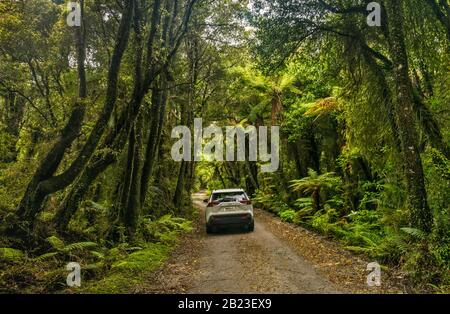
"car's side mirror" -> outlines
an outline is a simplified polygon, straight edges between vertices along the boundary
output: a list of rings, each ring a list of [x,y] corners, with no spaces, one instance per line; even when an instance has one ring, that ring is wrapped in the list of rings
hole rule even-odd
[[[210,199],[205,199],[204,198],[203,203],[208,203],[208,200]]]

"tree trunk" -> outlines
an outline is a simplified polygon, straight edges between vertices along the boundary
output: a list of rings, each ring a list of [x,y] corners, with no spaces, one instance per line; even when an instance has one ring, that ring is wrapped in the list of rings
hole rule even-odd
[[[55,219],[56,228],[60,234],[65,232],[71,219],[75,213],[94,180],[113,163],[115,162],[115,157],[114,153],[109,153],[104,156],[94,156],[80,177],[77,179],[69,193],[65,197],[56,214]]]
[[[287,141],[287,147],[289,156],[291,156],[294,162],[295,167],[297,175],[297,177],[301,178],[306,176],[306,172],[303,171],[303,164],[300,157],[300,154],[297,147],[298,143],[296,142],[291,142]]]
[[[182,204],[183,194],[185,176],[187,164],[187,162],[183,160],[182,159],[178,174],[177,183],[174,193],[173,198],[173,202],[176,209],[180,210]]]
[[[402,1],[398,0],[390,1],[389,24],[391,26],[390,39],[390,49],[393,60],[394,72],[394,77],[396,85],[396,112],[402,149],[402,153],[405,165],[405,174],[407,189],[408,206],[410,210],[410,225],[425,232],[429,232],[431,228],[433,220],[431,212],[427,202],[427,195],[425,187],[423,168],[420,154],[418,146],[418,136],[414,121],[413,100],[413,92],[409,76],[406,49],[404,40],[403,17],[403,10]]]
[[[413,108],[416,116],[432,147],[440,151],[445,155],[447,159],[450,159],[450,150],[449,146],[445,141],[443,137],[441,129],[433,114],[428,107],[417,93],[413,93]]]
[[[20,127],[24,112],[25,107],[24,98],[15,93],[10,92],[5,95],[4,109],[3,116],[3,121],[6,128],[6,132],[15,137],[17,137],[19,134]]]
[[[140,185],[140,207],[144,206],[148,188],[155,163],[160,143],[166,108],[169,92],[168,90],[169,86],[165,69],[160,75],[159,81],[160,85],[153,89],[152,98],[151,123],[149,133],[146,142],[146,149],[142,174]],[[166,14],[163,21],[162,38],[164,47],[173,47],[174,43],[173,41],[175,36],[173,27],[178,9],[178,4],[174,1],[166,1],[165,10],[168,12],[172,12],[172,14]]]
[[[131,102],[129,106],[118,119],[116,126],[110,129],[98,151],[91,159],[82,173],[69,190],[57,211],[55,218],[56,229],[61,233],[66,232],[68,224],[78,208],[79,205],[88,191],[90,186],[99,175],[105,171],[108,167],[116,162],[120,151],[122,151],[126,144],[127,140],[128,125],[127,112],[129,112],[131,106]]]
[[[163,83],[160,87],[164,90],[160,91],[154,90],[154,94],[151,114],[152,113],[150,130],[146,142],[146,148],[142,173],[140,193],[140,198],[141,206],[144,205],[151,175],[152,175],[156,159],[159,144],[161,136],[162,126],[168,97],[167,84]]]
[[[41,210],[44,200],[48,195],[66,187],[73,182],[80,173],[94,152],[107,125],[109,120],[117,98],[117,85],[119,72],[123,54],[127,45],[130,31],[131,20],[133,9],[133,0],[126,3],[118,32],[112,60],[108,74],[108,84],[106,98],[103,110],[82,150],[78,156],[68,169],[60,175],[53,177],[60,164],[66,151],[78,135],[80,130],[85,111],[85,105],[82,100],[76,104],[68,121],[59,138],[36,171],[28,186],[26,191],[19,205],[17,213],[21,219],[28,222],[32,226],[37,215]],[[77,47],[78,54],[77,59],[79,71],[79,98],[82,99],[86,96],[86,86],[80,86],[86,84],[84,69],[85,56],[83,47]],[[77,45],[84,45],[84,39],[82,39],[83,30],[79,28],[76,32],[77,39]]]
[[[448,0],[438,0],[439,4],[438,2],[437,4],[435,0],[426,0],[426,1],[446,31],[446,35],[449,42],[450,42],[450,7],[448,3],[446,1]]]
[[[308,139],[308,146],[307,150],[308,150],[309,161],[312,169],[318,172],[320,172],[320,153],[316,139],[314,133],[313,127],[311,125],[311,131],[308,136],[307,141]]]
[[[386,80],[386,73],[382,69],[377,63],[373,56],[369,54],[363,50],[364,58],[370,70],[373,74],[378,86],[379,86],[380,92],[383,96],[385,100],[385,107],[387,112],[387,116],[389,123],[392,135],[391,137],[397,151],[401,151],[401,144],[399,138],[399,131],[395,113],[395,107],[393,103],[392,94],[387,81]]]
[[[141,161],[142,134],[141,129],[141,119],[139,118],[131,133],[130,134],[127,160],[126,164],[124,182],[124,187],[119,207],[121,213],[120,217],[123,224],[126,228],[129,238],[133,238],[136,230],[140,211],[140,191]]]
[[[312,205],[314,213],[319,212],[321,208],[320,199],[320,188],[318,188],[314,190],[311,197],[312,197]]]
[[[135,82],[133,97],[124,113],[119,120],[118,125],[107,134],[99,151],[105,150],[109,151],[105,156],[101,155],[95,156],[93,158],[84,169],[78,181],[68,193],[65,200],[60,207],[58,217],[68,216],[63,219],[56,219],[59,231],[64,231],[67,227],[69,221],[76,211],[79,204],[90,186],[97,176],[107,169],[107,167],[115,162],[118,154],[122,151],[126,144],[126,136],[131,128],[138,113],[143,99],[158,72],[154,69],[153,60],[148,60],[153,54],[153,47],[156,36],[156,29],[159,23],[160,14],[153,14],[152,17],[150,36],[147,40],[147,70],[144,76],[144,82],[140,82],[142,49],[136,48],[136,59]],[[171,49],[160,71],[164,73],[170,65],[179,48],[180,44],[187,30],[187,26],[193,6],[197,0],[192,0],[186,9],[185,18],[179,26],[182,31],[179,33],[177,38],[174,37],[170,44]],[[173,7],[172,16],[176,16],[179,9],[177,1],[173,1]],[[158,13],[160,1],[155,1],[153,11]],[[175,30],[175,17],[170,20],[170,28]],[[161,122],[165,117],[160,117]],[[135,28],[136,31],[141,28]]]

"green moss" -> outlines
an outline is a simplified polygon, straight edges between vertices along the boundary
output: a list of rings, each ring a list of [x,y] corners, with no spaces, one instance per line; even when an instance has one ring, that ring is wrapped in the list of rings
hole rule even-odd
[[[148,243],[143,249],[130,254],[125,258],[114,263],[111,268],[107,277],[97,281],[85,283],[80,289],[75,290],[76,292],[87,293],[125,293],[129,292],[131,287],[140,283],[146,278],[146,274],[157,269],[159,267],[166,261],[174,246],[172,245],[157,243]]]
[[[130,271],[135,272],[140,272],[148,270],[149,264],[159,266],[166,256],[168,252],[168,246],[161,244],[149,244],[145,249],[132,253],[124,260],[117,262],[112,265],[112,270]]]
[[[0,248],[0,260],[12,261],[16,261],[20,259],[24,256],[23,252],[19,250],[10,248]]]

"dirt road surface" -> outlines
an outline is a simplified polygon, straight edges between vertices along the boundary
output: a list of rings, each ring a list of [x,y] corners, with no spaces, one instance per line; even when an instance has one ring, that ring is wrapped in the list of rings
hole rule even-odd
[[[194,232],[184,237],[166,265],[151,275],[145,283],[135,288],[133,292],[140,293],[303,293],[401,293],[390,276],[384,276],[382,287],[368,287],[366,281],[368,261],[355,256],[341,248],[338,244],[297,226],[281,222],[279,218],[260,210],[255,209],[255,232],[231,229],[210,235],[205,233],[204,220],[204,204],[200,201],[206,197],[203,193],[194,194],[194,204],[199,210],[199,219]]]

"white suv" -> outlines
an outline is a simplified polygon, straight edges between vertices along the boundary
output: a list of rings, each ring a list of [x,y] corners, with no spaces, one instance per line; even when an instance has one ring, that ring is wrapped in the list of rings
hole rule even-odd
[[[207,233],[212,233],[217,227],[224,226],[244,226],[247,231],[254,231],[254,226],[253,207],[249,198],[243,189],[224,189],[222,190],[214,190],[209,199],[205,199],[204,202],[207,203],[205,213],[206,229]]]

